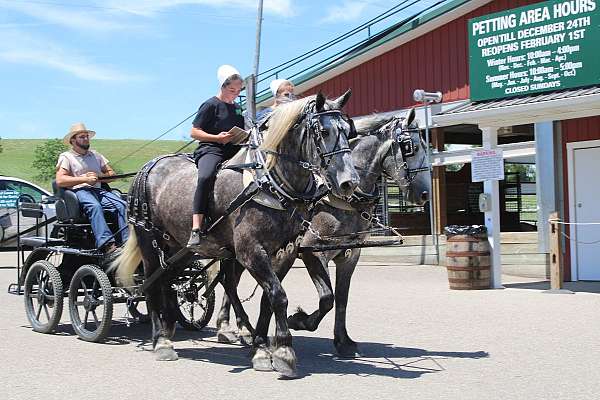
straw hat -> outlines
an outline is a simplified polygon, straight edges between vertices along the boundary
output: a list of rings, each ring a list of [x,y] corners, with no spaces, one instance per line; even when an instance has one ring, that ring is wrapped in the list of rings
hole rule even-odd
[[[230,65],[221,65],[218,69],[217,73],[217,77],[219,82],[219,87],[223,87],[222,86],[227,79],[234,75],[241,75],[237,69]]]
[[[285,79],[274,79],[270,84],[270,88],[272,93],[275,98],[277,95],[278,90],[282,84],[287,83],[291,83],[289,80]]]
[[[88,133],[90,139],[96,135],[95,131],[88,130],[83,123],[79,122],[72,125],[71,126],[69,132],[64,136],[63,141],[66,145],[70,145],[70,141],[72,137],[80,133]]]

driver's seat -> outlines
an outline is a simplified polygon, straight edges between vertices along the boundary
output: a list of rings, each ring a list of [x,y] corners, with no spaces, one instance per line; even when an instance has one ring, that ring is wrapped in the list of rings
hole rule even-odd
[[[57,221],[75,224],[85,224],[89,222],[81,208],[76,194],[72,191],[58,186],[54,179],[52,182],[52,187],[54,195],[57,199],[55,204]]]

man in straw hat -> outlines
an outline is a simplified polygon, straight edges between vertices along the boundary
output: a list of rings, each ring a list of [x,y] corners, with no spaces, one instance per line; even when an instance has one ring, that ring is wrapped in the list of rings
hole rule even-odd
[[[263,120],[279,105],[296,99],[294,92],[294,85],[291,81],[284,79],[274,79],[270,84],[270,88],[273,95],[274,100],[272,106],[260,110],[257,114],[256,120],[260,122]]]
[[[86,216],[89,218],[95,238],[97,249],[103,248],[106,253],[112,253],[116,248],[115,239],[105,220],[104,211],[116,213],[122,244],[126,241],[128,237],[126,214],[126,203],[118,196],[102,188],[98,177],[115,175],[106,158],[98,152],[90,149],[90,139],[95,136],[95,132],[87,129],[83,123],[77,123],[72,125],[69,131],[64,137],[63,142],[72,148],[68,151],[60,153],[56,167],[56,182],[58,186],[72,190],[76,195]]]

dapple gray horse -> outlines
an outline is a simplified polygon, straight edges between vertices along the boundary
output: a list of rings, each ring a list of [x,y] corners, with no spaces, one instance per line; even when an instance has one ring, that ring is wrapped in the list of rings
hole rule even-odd
[[[280,106],[271,115],[268,129],[260,148],[266,154],[270,172],[279,185],[285,187],[288,195],[299,197],[310,187],[315,187],[313,172],[327,170],[323,179],[331,185],[333,193],[342,197],[350,196],[360,180],[353,165],[347,136],[351,127],[340,110],[350,97],[349,91],[336,100],[328,101],[321,94]],[[303,216],[307,216],[306,206],[309,200],[305,198],[282,210],[271,209],[253,201],[247,201],[217,224],[206,239],[194,252],[205,258],[226,258],[229,254],[234,256],[236,262],[246,268],[262,288],[269,307],[274,312],[276,321],[275,350],[272,355],[274,369],[288,377],[296,376],[296,359],[287,322],[287,297],[279,279],[274,272],[280,264],[289,260],[275,257],[278,250],[295,241],[303,228]],[[182,157],[169,157],[159,161],[148,171],[145,187],[133,185],[129,195],[144,190],[147,194],[147,209],[152,218],[151,225],[168,235],[153,234],[136,223],[122,253],[116,261],[118,277],[126,283],[142,260],[146,279],[161,267],[160,250],[165,252],[165,259],[185,246],[191,228],[192,200],[194,194],[197,174],[195,165]],[[177,356],[170,341],[175,329],[175,308],[178,307],[168,279],[158,279],[145,293],[152,324],[154,349],[158,360],[176,360]],[[212,219],[225,214],[225,210],[244,189],[241,172],[224,168],[217,175],[209,208]],[[249,328],[248,319],[235,293],[230,293],[235,311]],[[244,162],[244,154],[237,153],[231,163]],[[256,341],[255,346],[259,347],[267,344]]]
[[[398,184],[405,198],[413,203],[421,205],[427,200],[430,189],[427,167],[426,147],[414,122],[415,114],[411,108],[406,118],[398,116],[371,116],[353,119],[359,136],[351,142],[353,160],[360,177],[360,183],[350,203],[333,196],[317,205],[312,220],[312,228],[322,236],[328,236],[353,242],[361,242],[368,238],[377,198],[376,193],[377,184],[382,174],[387,175]],[[335,312],[334,343],[337,353],[343,356],[353,356],[359,354],[357,345],[349,336],[346,329],[346,309],[351,278],[360,256],[361,248],[333,251],[313,252],[306,249],[302,254],[302,259],[319,293],[319,309],[309,315],[300,309],[287,320],[291,329],[315,331],[322,319],[334,304],[334,296],[327,267],[329,261],[333,260],[336,265]],[[237,340],[229,325],[229,299],[225,293],[217,321],[219,340],[224,342]],[[264,296],[256,332],[259,336],[270,316]],[[308,247],[319,244],[318,238],[309,231],[303,238],[302,246]],[[285,269],[276,271],[281,279],[288,271],[292,264],[278,264]],[[243,325],[240,329],[240,340],[249,342],[247,329]],[[238,268],[236,279],[237,283],[243,270]]]

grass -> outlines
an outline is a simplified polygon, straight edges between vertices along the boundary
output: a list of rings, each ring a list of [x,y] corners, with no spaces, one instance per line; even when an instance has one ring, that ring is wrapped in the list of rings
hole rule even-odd
[[[111,140],[97,139],[92,141],[92,147],[109,159],[110,164],[119,171],[123,173],[138,171],[146,162],[159,155],[173,153],[187,142],[170,140],[158,141],[151,143],[145,140]],[[0,143],[4,149],[0,156],[0,174],[17,177],[37,184],[51,191],[51,181],[41,181],[35,178],[36,172],[32,165],[34,158],[34,149],[43,143],[46,139],[2,139]],[[127,192],[131,178],[112,183],[111,186]],[[196,145],[192,144],[182,151],[192,152]]]

